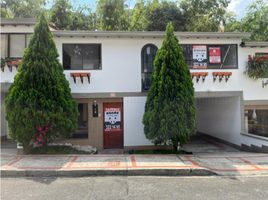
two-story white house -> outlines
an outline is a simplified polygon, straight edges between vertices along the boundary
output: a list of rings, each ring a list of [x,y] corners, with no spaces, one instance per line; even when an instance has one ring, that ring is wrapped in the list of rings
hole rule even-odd
[[[69,82],[73,97],[77,102],[80,115],[78,121],[78,128],[69,141],[75,144],[90,145],[103,149],[116,148],[145,148],[153,145],[145,138],[142,121],[147,92],[150,85],[154,58],[157,50],[161,45],[165,32],[113,32],[91,31],[65,31],[52,29],[59,55],[59,59],[65,70],[66,78]],[[242,42],[242,39],[249,39],[250,33],[231,33],[179,32],[174,33],[178,38],[184,50],[185,58],[192,75],[195,90],[197,113],[197,131],[220,139],[240,147],[256,146],[267,151],[268,143],[268,79],[260,79],[254,80],[248,77],[245,73],[249,55],[268,54],[268,42]],[[1,19],[1,58],[21,58],[33,32],[35,21],[31,19],[15,19],[11,20]],[[5,119],[4,99],[17,71],[15,62],[1,65],[1,136],[8,135],[8,125]]]

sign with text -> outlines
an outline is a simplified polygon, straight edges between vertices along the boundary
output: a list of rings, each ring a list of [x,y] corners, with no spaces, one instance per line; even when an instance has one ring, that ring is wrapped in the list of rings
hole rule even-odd
[[[120,131],[121,129],[121,108],[112,108],[106,107],[104,111],[104,131]]]
[[[193,45],[193,68],[207,68],[207,49],[206,45]]]
[[[209,62],[213,64],[220,64],[221,62],[221,54],[220,47],[209,47]]]

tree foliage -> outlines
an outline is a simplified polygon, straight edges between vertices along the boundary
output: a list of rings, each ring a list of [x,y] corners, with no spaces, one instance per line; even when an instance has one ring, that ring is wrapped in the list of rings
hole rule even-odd
[[[22,63],[17,74],[16,73],[15,79],[9,90],[5,101],[7,112],[7,119],[11,133],[11,137],[20,143],[22,143],[26,150],[34,143],[32,142],[40,143],[44,145],[57,137],[67,137],[75,130],[78,116],[77,106],[71,95],[68,81],[66,79],[64,74],[62,65],[59,63],[57,50],[53,39],[52,34],[49,30],[47,22],[44,16],[41,16],[39,23],[36,26],[28,47],[25,51],[22,59]]]
[[[127,30],[129,26],[129,19],[128,13],[125,8],[125,1],[123,0],[98,0],[97,5],[97,9],[96,13],[98,20],[98,29],[103,30],[111,31],[112,30]]]
[[[34,18],[38,17],[43,10],[46,2],[45,0],[5,0],[1,2],[1,17],[8,18]]]
[[[262,0],[257,0],[257,1],[251,4],[248,9],[245,17],[242,21],[242,31],[249,32],[251,32],[251,40],[255,40],[257,41],[259,40],[264,41],[268,41],[268,4],[267,4]]]
[[[71,13],[71,22],[69,28],[71,30],[95,30],[97,26],[97,21],[95,13],[92,12],[90,8],[85,6],[86,7],[79,7]]]
[[[144,1],[142,0],[138,0],[135,5],[132,11],[131,19],[130,21],[130,25],[129,29],[133,31],[141,31],[146,29],[148,22],[146,14],[147,14],[147,8]]]
[[[168,23],[166,30],[166,34],[161,47],[157,52],[154,64],[152,83],[148,93],[143,120],[144,128],[144,132],[147,138],[156,144],[172,143],[175,151],[178,147],[178,143],[181,145],[187,142],[190,136],[195,130],[195,113],[194,90],[189,70],[183,56],[182,48],[179,44],[177,39],[173,32],[173,27],[171,23]]]
[[[165,31],[166,25],[170,22],[174,23],[173,24],[175,32],[176,31],[183,31],[185,30],[186,20],[182,13],[178,7],[175,2],[169,2],[165,1],[161,3],[158,3],[158,1],[153,1],[149,6],[147,14],[147,19],[148,23],[146,27],[146,30],[153,31]]]
[[[190,31],[203,31],[207,32],[214,31],[218,31],[220,23],[224,20],[225,12],[226,14],[226,9],[230,1],[231,0],[182,0],[180,4],[181,9],[183,10],[184,16],[187,20],[186,21],[187,30]]]
[[[50,21],[58,28],[63,30],[65,29],[69,29],[72,23],[71,18],[72,11],[71,10],[72,7],[69,1],[70,0],[56,0],[54,5],[52,7],[50,17]]]
[[[159,0],[137,0],[135,4],[134,8],[129,8],[126,3],[126,0],[100,0],[96,1],[97,7],[96,11],[92,11],[88,4],[78,7],[78,8],[70,3],[70,0],[55,0],[50,10],[45,8],[46,0],[4,0],[1,4],[1,17],[5,18],[24,17],[37,17],[41,11],[46,11],[47,15],[50,16],[50,21],[56,25],[59,29],[74,30],[95,30],[97,29],[105,31],[164,31],[168,22],[172,22],[175,31],[203,31],[207,32],[228,31],[252,32],[251,40],[264,40],[268,41],[268,19],[267,15],[268,11],[266,0],[255,0],[248,8],[245,17],[238,21],[236,14],[226,11],[230,0],[181,0],[176,3],[175,1]]]
[[[251,4],[250,5],[247,9],[247,11],[245,17],[238,21],[234,14],[233,15],[229,14],[226,18],[225,29],[225,31],[229,31],[231,32],[235,31],[244,32],[249,32],[251,33],[251,37],[250,39],[254,41],[268,41],[268,4],[264,2],[266,1],[261,0],[257,0]]]

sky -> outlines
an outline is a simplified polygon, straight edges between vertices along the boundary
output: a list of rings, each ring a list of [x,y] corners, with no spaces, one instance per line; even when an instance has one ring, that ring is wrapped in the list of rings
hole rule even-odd
[[[231,0],[231,1],[227,9],[230,11],[235,12],[239,20],[240,19],[245,15],[246,8],[250,5],[248,4],[250,4],[256,0]],[[94,10],[96,9],[96,1],[94,0],[70,0],[70,1],[74,7],[77,7],[82,6],[87,4],[88,5]],[[126,5],[127,3],[128,7],[133,8],[135,4],[135,0],[126,0]],[[47,7],[51,7],[52,5],[53,0],[49,0],[49,2],[47,5]],[[268,0],[263,0],[268,3]],[[171,1],[175,1],[177,0],[173,0]]]

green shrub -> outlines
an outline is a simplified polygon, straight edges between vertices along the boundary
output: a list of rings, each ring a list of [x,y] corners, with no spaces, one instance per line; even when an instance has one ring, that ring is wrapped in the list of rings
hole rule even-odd
[[[51,33],[49,29],[48,24],[44,16],[42,15],[39,22],[36,26],[28,47],[24,52],[22,60],[22,64],[18,72],[15,77],[14,81],[9,90],[5,102],[7,114],[6,118],[8,122],[12,138],[23,145],[24,149],[28,149],[35,143],[43,146],[57,137],[67,137],[75,130],[78,116],[77,106],[76,102],[72,99],[71,93],[68,82],[65,77],[62,65],[59,63],[57,50]]]
[[[173,32],[173,28],[172,24],[168,24],[166,30],[166,34],[161,47],[157,52],[154,64],[152,83],[148,93],[145,108],[145,112],[143,117],[144,131],[147,138],[157,145],[160,144],[167,144],[171,143],[176,151],[178,146],[185,143],[189,140],[190,136],[195,130],[195,109],[194,90],[190,72],[183,56],[182,48],[179,44],[177,39]]]

